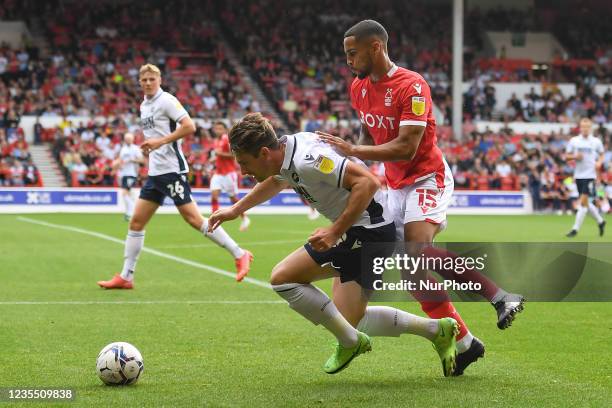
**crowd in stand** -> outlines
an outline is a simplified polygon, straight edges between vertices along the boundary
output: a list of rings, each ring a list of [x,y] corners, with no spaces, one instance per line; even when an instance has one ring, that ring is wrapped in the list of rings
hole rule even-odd
[[[33,114],[41,116],[91,115],[116,116],[137,112],[141,96],[138,85],[138,67],[146,62],[153,62],[159,66],[164,74],[163,86],[182,100],[193,116],[215,119],[221,117],[236,118],[251,110],[260,110],[257,102],[244,87],[240,78],[228,62],[216,30],[206,15],[204,4],[194,11],[184,2],[180,8],[168,2],[157,2],[118,4],[111,3],[47,2],[42,7],[37,2],[12,2],[0,10],[0,15],[11,18],[40,16],[37,20],[28,23],[39,25],[50,43],[49,56],[42,58],[38,49],[31,47],[14,51],[5,46],[0,48],[1,106],[9,104],[19,114]]]
[[[468,132],[469,142],[456,143],[444,132],[451,113],[450,82],[452,17],[449,4],[408,4],[402,1],[328,0],[314,1],[294,0],[290,8],[277,7],[272,0],[228,0],[224,3],[166,2],[129,3],[118,5],[111,2],[88,3],[53,1],[44,4],[28,0],[0,5],[0,18],[17,19],[27,16],[29,26],[38,25],[50,43],[47,57],[26,42],[23,49],[0,48],[0,111],[4,116],[4,131],[1,135],[0,183],[19,185],[6,170],[16,166],[28,167],[27,144],[12,125],[22,115],[55,116],[79,115],[109,117],[106,122],[70,123],[65,119],[59,127],[42,131],[41,140],[53,141],[55,154],[73,185],[114,185],[112,163],[123,135],[128,130],[141,137],[138,127],[138,106],[142,97],[137,83],[138,66],[149,61],[163,68],[163,87],[178,96],[193,117],[200,118],[197,133],[184,141],[184,150],[194,171],[191,182],[195,185],[206,185],[212,169],[212,121],[222,117],[232,121],[247,112],[261,109],[233,68],[219,39],[219,29],[231,40],[239,56],[285,115],[291,130],[314,130],[323,127],[353,141],[358,123],[348,102],[347,85],[352,77],[346,65],[342,45],[343,32],[355,21],[374,16],[389,29],[391,60],[424,74],[431,87],[434,100],[445,119],[439,124],[441,144],[453,168],[458,187],[477,189],[526,189],[561,193],[568,170],[559,155],[568,135],[533,136]],[[611,80],[609,30],[597,31],[601,24],[587,8],[589,1],[580,3],[579,16],[566,30],[560,24],[573,16],[566,10],[528,12],[469,9],[465,22],[466,48],[464,72],[472,85],[464,95],[465,119],[468,128],[472,120],[497,118],[506,121],[545,122],[574,122],[578,116],[591,116],[597,125],[612,120],[610,91],[600,97],[593,92],[594,85]],[[474,50],[480,49],[483,29],[529,30],[536,27],[552,30],[575,57],[595,59],[595,64],[575,67],[560,66],[543,79],[524,67],[509,69],[482,63]],[[514,95],[505,106],[497,106],[492,81],[536,81],[544,79],[571,80],[577,84],[577,96],[567,97],[552,86],[543,94]],[[609,134],[601,134],[609,148]],[[22,183],[33,181],[25,175]]]
[[[527,190],[531,193],[535,211],[570,210],[573,202],[578,196],[573,175],[573,162],[564,159],[566,145],[572,135],[577,134],[577,128],[570,134],[559,134],[519,135],[506,128],[497,133],[489,131],[482,133],[472,131],[466,140],[458,141],[450,139],[440,141],[440,146],[444,153],[454,176],[456,189],[489,190],[496,189],[507,190]],[[603,127],[595,127],[594,134],[603,141],[605,153],[603,165],[597,185],[599,194],[607,204],[603,208],[609,208],[608,203],[612,196],[612,140],[610,132]]]
[[[19,117],[11,110],[0,116],[0,186],[15,186],[15,187],[40,185],[40,176],[38,170],[32,161],[31,154],[22,129],[18,127],[19,121]]]
[[[434,101],[443,114],[446,125],[452,116],[450,87],[452,10],[449,4],[412,3],[389,0],[375,3],[366,1],[294,1],[289,11],[281,7],[274,7],[271,0],[252,2],[244,0],[225,1],[220,14],[223,25],[248,66],[273,99],[279,101],[279,108],[284,111],[290,124],[298,128],[301,119],[340,120],[354,115],[347,103],[348,97],[346,89],[351,77],[345,63],[342,47],[343,32],[355,21],[373,16],[387,27],[390,37],[390,57],[394,62],[423,74],[430,84]],[[593,87],[598,83],[610,83],[612,79],[610,35],[596,8],[589,9],[588,2],[580,1],[574,7],[517,11],[497,9],[481,12],[477,7],[468,11],[465,20],[466,51],[464,57],[464,79],[472,83],[465,95],[465,113],[474,120],[498,118],[512,113],[510,106],[498,106],[496,111],[495,89],[489,84],[494,81],[571,81],[577,84],[576,96],[569,97],[554,89],[542,98],[546,109],[541,109],[542,100],[522,101],[513,116],[525,121],[575,121],[580,115],[579,111],[588,111],[601,120],[612,120],[609,93],[602,97],[594,94]],[[482,62],[476,50],[483,50],[482,35],[485,30],[521,30],[548,29],[565,41],[573,57],[591,59],[578,66],[564,64],[562,56],[545,71],[537,72],[523,64],[515,67],[496,66]],[[574,19],[574,9],[580,10],[580,19]],[[591,45],[584,47],[592,39]]]
[[[346,86],[352,77],[345,64],[341,41],[344,30],[357,20],[374,16],[387,27],[390,35],[390,56],[397,63],[422,73],[430,84],[434,101],[447,122],[451,117],[450,79],[452,18],[449,4],[410,3],[394,0],[371,2],[360,0],[294,0],[289,8],[275,7],[273,1],[229,0],[223,3],[186,1],[177,3],[158,1],[136,3],[49,1],[42,6],[35,1],[7,2],[0,7],[0,18],[25,19],[29,25],[38,25],[50,43],[50,56],[42,58],[33,46],[18,50],[0,49],[0,74],[17,114],[57,115],[84,114],[110,115],[136,111],[138,102],[137,67],[146,61],[157,63],[164,72],[164,85],[185,103],[194,117],[235,119],[245,112],[261,110],[259,104],[245,88],[228,62],[212,20],[217,20],[255,76],[279,105],[292,129],[300,128],[302,118],[342,119],[355,117],[347,102]],[[572,7],[518,11],[495,9],[482,12],[477,8],[468,9],[465,21],[466,50],[464,70],[466,79],[473,83],[465,95],[465,111],[473,120],[514,116],[526,121],[575,120],[581,110],[591,111],[600,121],[611,120],[610,95],[598,96],[593,93],[593,85],[612,81],[610,35],[595,8],[589,8],[590,1],[579,1]],[[554,71],[558,78],[536,77],[533,71],[522,66],[511,69],[483,65],[474,51],[482,49],[482,32],[488,29],[530,30],[535,28],[551,30],[565,44],[574,56],[595,60],[595,65],[564,67]],[[552,90],[540,100],[527,101],[516,95],[522,106],[495,106],[496,100],[491,81],[533,81],[550,79],[575,81],[578,95],[570,98]]]
[[[54,128],[44,129],[42,139],[50,141],[53,145],[53,155],[61,165],[66,178],[71,186],[118,186],[117,169],[113,165],[121,146],[123,135],[128,132],[135,134],[135,144],[140,144],[144,138],[137,122],[129,122],[119,119],[114,121],[100,124],[93,122],[75,124],[68,120],[64,120],[60,125]],[[183,139],[182,149],[187,159],[191,169],[190,182],[193,186],[200,187],[208,186],[214,167],[214,141],[210,126],[196,126],[196,133]],[[141,170],[141,178],[146,178],[147,171],[144,166]],[[246,179],[244,185],[250,185]]]
[[[0,45],[0,112],[4,115],[6,123],[17,122],[21,115],[65,117],[71,115],[78,116],[115,118],[104,125],[62,122],[58,129],[38,130],[37,140],[53,141],[55,154],[71,184],[102,185],[113,184],[111,165],[122,135],[126,129],[137,130],[138,110],[142,97],[138,84],[138,67],[146,62],[153,62],[161,68],[163,75],[163,87],[177,96],[192,116],[198,118],[202,133],[207,132],[217,118],[237,119],[248,112],[261,110],[258,101],[253,98],[227,59],[216,30],[210,20],[211,4],[172,3],[159,1],[143,3],[116,4],[108,2],[93,3],[50,1],[43,4],[27,0],[22,2],[5,2],[0,8],[0,19],[24,19],[30,26],[37,25],[49,43],[49,51],[46,57],[26,41],[23,49],[12,49],[5,44]],[[20,152],[12,146],[13,140],[5,142],[3,136],[0,169],[0,183],[14,185],[20,184],[7,170],[18,166],[12,158],[3,158],[8,151]],[[203,159],[194,157],[194,163],[197,168]],[[31,182],[27,177],[21,184]],[[195,140],[204,138],[199,134]]]
[[[83,185],[102,186],[115,184],[112,175],[112,165],[119,151],[122,135],[130,130],[123,121],[119,120],[99,126],[93,122],[75,124],[65,119],[55,129],[44,130],[45,134],[42,139],[52,141],[53,145],[53,155],[61,165],[65,175],[72,185]]]
[[[576,95],[567,97],[552,84],[544,94],[536,93],[533,88],[527,93],[523,95],[512,94],[511,98],[507,101],[504,107],[498,107],[496,118],[504,122],[511,121],[541,123],[545,122],[574,123],[578,118],[586,116],[591,117],[595,123],[600,124],[612,121],[612,89],[608,89],[602,96],[595,94],[590,87],[578,87]],[[478,85],[473,85],[464,96],[464,106],[466,119],[481,120],[491,120],[495,98],[495,89],[489,85],[484,85],[482,93],[476,89]],[[447,113],[447,119],[450,109]]]
[[[443,5],[411,5],[396,1],[371,2],[342,0],[309,2],[304,0],[292,2],[291,10],[273,6],[274,1],[249,2],[245,0],[232,0],[225,2],[220,13],[222,24],[246,64],[286,115],[288,121],[292,127],[299,128],[301,119],[306,118],[326,119],[329,115],[341,119],[353,117],[348,101],[346,89],[352,75],[346,65],[342,45],[343,32],[354,22],[374,15],[389,28],[391,58],[399,64],[426,73],[430,81],[448,83],[447,71],[451,60],[450,47],[450,37],[442,35],[451,22],[449,9]],[[435,89],[434,98],[438,99],[439,90]],[[393,27],[405,27],[401,31]],[[403,23],[410,20],[409,26]],[[441,93],[446,94],[446,87]]]
[[[485,190],[526,190],[530,192],[536,211],[570,211],[577,194],[573,177],[573,163],[564,160],[565,147],[572,134],[528,135],[515,134],[507,128],[495,133],[490,131],[478,132],[469,121],[464,127],[466,139],[459,141],[449,137],[440,137],[439,144],[453,172],[456,189]],[[74,125],[67,121],[51,131],[54,141],[54,152],[66,171],[66,176],[72,181],[72,185],[87,186],[107,186],[118,185],[112,163],[120,147],[121,137],[127,131],[135,132],[137,145],[143,138],[137,125],[129,125],[121,121],[99,125],[94,123]],[[214,136],[209,129],[198,126],[195,134],[184,139],[183,150],[191,167],[190,182],[195,187],[206,187],[214,170]],[[600,196],[607,201],[612,198],[612,141],[610,133],[604,127],[596,126],[595,135],[603,140],[605,151],[604,164],[598,184]],[[384,168],[376,163],[370,163],[371,170],[384,180]],[[247,187],[252,185],[252,180],[244,178],[241,185]],[[141,176],[146,178],[146,169],[142,168]]]

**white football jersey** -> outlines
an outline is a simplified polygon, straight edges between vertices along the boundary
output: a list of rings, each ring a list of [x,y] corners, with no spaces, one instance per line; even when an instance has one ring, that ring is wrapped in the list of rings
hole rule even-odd
[[[125,176],[138,177],[139,162],[133,162],[142,158],[142,154],[140,148],[134,144],[129,145],[125,144],[121,148],[119,155],[119,159],[123,162],[119,171],[119,177],[127,177]]]
[[[583,157],[582,160],[576,160],[576,166],[574,170],[574,179],[596,179],[596,162],[600,156],[604,151],[603,145],[600,139],[591,135],[585,138],[581,135],[571,138],[566,147],[566,152],[573,154],[581,153]]]
[[[140,106],[141,127],[142,127],[145,139],[158,138],[166,136],[174,131],[179,121],[188,115],[188,113],[174,96],[164,91],[160,88],[154,97],[150,99],[145,98]],[[181,149],[182,141],[180,139],[172,143],[163,145],[149,154],[149,164],[148,175],[153,176],[169,173],[188,173],[188,165]]]
[[[342,187],[344,174],[348,158],[341,156],[329,145],[321,141],[315,133],[302,132],[292,135],[283,136],[279,141],[286,144],[284,160],[278,179],[287,181],[295,191],[311,205],[332,222],[336,220],[346,208],[351,192]],[[378,227],[393,222],[386,209],[384,192],[378,190],[370,204],[354,225],[369,228]],[[365,167],[364,163],[356,159],[349,159]]]

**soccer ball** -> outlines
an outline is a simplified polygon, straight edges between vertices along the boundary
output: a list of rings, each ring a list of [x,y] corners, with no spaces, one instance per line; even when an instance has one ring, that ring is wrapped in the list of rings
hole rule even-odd
[[[144,363],[140,352],[131,344],[124,342],[114,342],[104,347],[99,354],[97,358],[96,370],[99,377],[106,385],[127,385],[134,384],[139,378],[144,369]]]

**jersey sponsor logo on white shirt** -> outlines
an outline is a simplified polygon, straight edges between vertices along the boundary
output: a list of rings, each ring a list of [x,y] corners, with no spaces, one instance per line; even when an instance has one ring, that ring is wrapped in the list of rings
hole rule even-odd
[[[312,204],[317,203],[317,202],[312,196],[304,187],[300,185],[295,185],[297,186],[293,186],[294,191],[300,195],[303,199]]]
[[[150,117],[143,118],[141,121],[141,127],[145,130],[153,129],[155,127],[154,118],[153,116],[148,116]]]

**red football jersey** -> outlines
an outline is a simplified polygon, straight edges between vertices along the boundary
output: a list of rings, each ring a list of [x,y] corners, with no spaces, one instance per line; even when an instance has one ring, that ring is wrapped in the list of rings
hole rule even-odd
[[[233,172],[237,171],[237,166],[234,158],[228,158],[217,155],[216,158],[216,164],[215,173],[220,175],[224,175]],[[220,150],[227,153],[231,153],[228,135],[224,133],[220,138],[216,139],[214,145],[215,150]]]
[[[351,105],[358,113],[361,123],[366,126],[376,145],[384,144],[394,139],[398,136],[400,126],[413,125],[424,126],[425,130],[414,158],[410,161],[401,161],[385,162],[385,174],[389,186],[395,190],[415,183],[435,174],[439,188],[444,188],[444,165],[442,153],[436,144],[435,121],[433,114],[433,106],[429,86],[420,74],[394,65],[385,76],[375,83],[371,82],[369,76],[364,79],[355,78],[350,88]]]

